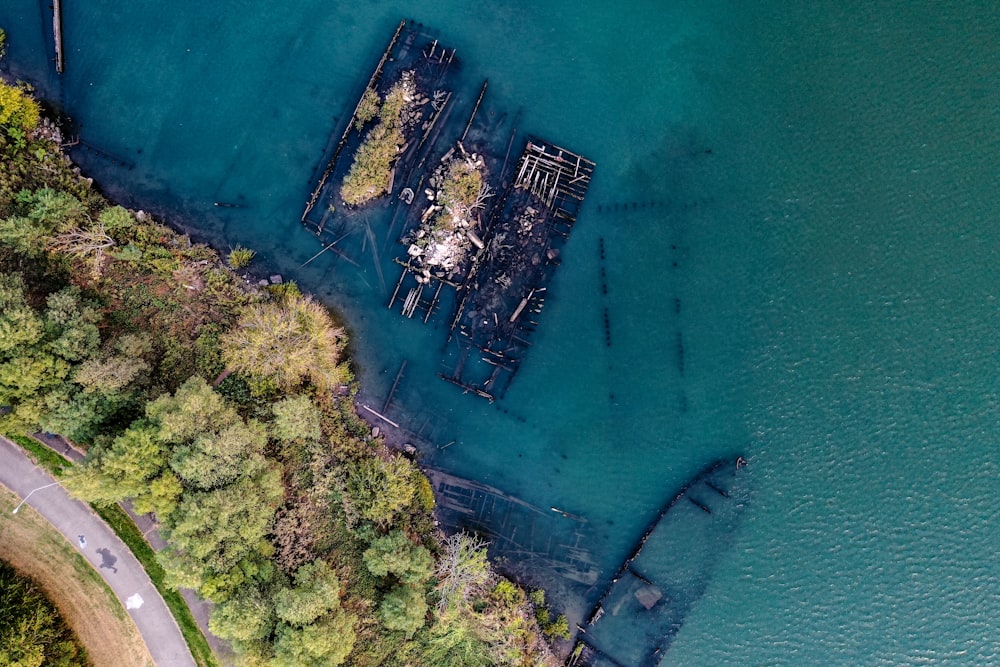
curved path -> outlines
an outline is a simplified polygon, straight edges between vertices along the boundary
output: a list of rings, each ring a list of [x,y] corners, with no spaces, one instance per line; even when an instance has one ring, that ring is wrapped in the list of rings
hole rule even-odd
[[[62,535],[79,549],[81,553],[103,577],[125,607],[138,628],[157,667],[195,667],[195,663],[174,619],[143,568],[128,549],[107,525],[85,504],[74,499],[43,470],[34,465],[14,443],[0,436],[0,483],[23,498],[29,495],[26,502],[48,520]]]

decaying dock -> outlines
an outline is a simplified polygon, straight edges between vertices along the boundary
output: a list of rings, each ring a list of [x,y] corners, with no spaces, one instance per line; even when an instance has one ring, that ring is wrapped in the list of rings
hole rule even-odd
[[[530,340],[544,306],[550,282],[561,260],[562,249],[568,239],[594,170],[594,163],[572,151],[529,137],[518,161],[512,187],[503,196],[504,207],[490,226],[463,286],[463,291],[450,326],[449,343],[450,371],[440,374],[442,378],[491,401],[504,395],[530,345]]]
[[[373,117],[364,117],[362,112],[373,94],[382,99],[403,76],[412,77],[415,92],[414,97],[407,105],[403,127],[405,142],[394,161],[387,191],[377,199],[385,199],[403,188],[421,159],[425,159],[439,122],[450,110],[452,91],[448,80],[450,71],[458,65],[455,50],[445,48],[417,22],[404,20],[398,25],[349,117],[339,122],[333,136],[340,130],[339,141],[329,141],[324,170],[318,177],[301,216],[301,222],[323,239],[329,234],[339,235],[350,222],[351,212],[339,198],[340,183],[351,166],[353,155],[370,129],[369,122]]]
[[[300,221],[320,238],[323,247],[306,264],[329,252],[361,268],[360,254],[371,254],[379,287],[390,295],[387,307],[428,324],[437,313],[448,330],[440,377],[491,402],[504,395],[524,356],[548,294],[549,285],[590,183],[596,164],[583,156],[546,141],[517,134],[516,122],[491,102],[485,80],[474,97],[456,98],[457,55],[417,22],[399,22],[349,117],[339,122],[329,140]],[[378,109],[398,83],[405,82],[408,97],[398,121],[402,136],[385,185],[376,177],[361,197],[349,197],[342,187],[352,164],[376,129]],[[387,227],[377,230],[370,216],[374,202],[395,206]],[[386,283],[382,261],[393,256],[401,271],[395,283]],[[388,244],[398,239],[404,251],[385,255]]]
[[[403,269],[389,302],[390,309],[400,300],[402,315],[412,318],[420,310],[425,324],[438,308],[446,287],[455,291],[445,358],[448,369],[439,376],[462,389],[491,401],[503,396],[530,345],[530,338],[545,303],[549,283],[561,259],[562,249],[568,239],[595,167],[593,162],[569,150],[528,137],[507,188],[484,208],[474,228],[466,231],[466,253],[448,267],[432,267],[420,262],[419,249],[411,245],[407,258],[397,260]],[[505,157],[495,181],[501,185],[510,153]],[[458,151],[467,152],[461,141],[456,143]]]
[[[516,562],[523,572],[529,571],[536,576],[560,577],[585,587],[592,586],[600,577],[601,571],[587,547],[586,520],[555,508],[543,509],[484,483],[458,477],[435,468],[423,468],[431,482],[438,503],[436,514],[442,525],[453,531],[463,530],[483,537],[489,542],[491,555],[507,563]]]

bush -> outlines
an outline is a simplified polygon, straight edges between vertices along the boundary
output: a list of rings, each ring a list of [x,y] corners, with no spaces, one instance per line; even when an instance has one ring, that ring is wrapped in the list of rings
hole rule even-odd
[[[381,100],[373,88],[367,88],[364,93],[360,101],[355,117],[355,128],[360,132],[364,125],[375,117],[379,112],[381,105]]]
[[[409,639],[424,624],[424,620],[428,607],[425,597],[421,591],[408,585],[402,585],[392,590],[384,599],[379,608],[382,623],[387,629],[403,631]]]
[[[230,251],[227,261],[230,267],[234,269],[240,269],[249,265],[257,253],[252,250],[238,245]]]

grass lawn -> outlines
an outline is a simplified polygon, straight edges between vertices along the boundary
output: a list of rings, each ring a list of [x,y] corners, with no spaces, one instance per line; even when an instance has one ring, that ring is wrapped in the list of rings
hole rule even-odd
[[[154,665],[138,630],[118,599],[95,570],[64,537],[30,506],[25,504],[15,516],[11,511],[21,499],[0,486],[0,557],[19,571],[35,579],[42,587],[84,646],[95,665]]]
[[[218,663],[190,610],[179,592],[166,586],[164,582],[165,573],[156,559],[155,553],[127,513],[117,505],[107,506],[92,505],[93,510],[103,518],[139,561],[160,593],[175,619],[196,662],[201,667],[216,667]],[[32,438],[23,435],[7,434],[8,439],[12,440],[22,447],[35,462],[57,477],[73,464]]]

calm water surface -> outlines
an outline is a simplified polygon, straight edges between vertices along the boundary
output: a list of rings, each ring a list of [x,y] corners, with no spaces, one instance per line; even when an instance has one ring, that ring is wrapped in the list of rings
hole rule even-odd
[[[997,518],[1000,249],[1000,14],[993,3],[834,2],[793,6],[777,2],[508,2],[476,7],[461,2],[251,3],[231,0],[174,7],[152,1],[68,3],[65,11],[66,74],[52,75],[46,2],[4,0],[0,17],[11,41],[6,65],[73,116],[89,149],[74,155],[111,194],[164,215],[224,249],[239,243],[257,248],[264,263],[339,306],[348,318],[366,391],[380,407],[402,359],[410,361],[390,414],[423,430],[426,462],[502,489],[543,508],[558,506],[586,519],[586,546],[604,573],[613,573],[657,508],[700,467],[717,457],[746,455],[750,499],[732,544],[718,552],[705,595],[694,607],[663,665],[1000,665],[1000,522]],[[555,281],[530,353],[505,400],[494,407],[435,379],[444,329],[399,318],[384,308],[394,281],[391,240],[366,250],[355,267],[329,254],[302,268],[319,247],[297,222],[330,134],[356,98],[390,32],[403,15],[433,26],[461,58],[465,90],[489,76],[491,101],[518,116],[519,127],[589,156],[599,166]],[[554,584],[559,603],[579,618],[595,594]],[[599,238],[606,240],[609,295],[600,294]],[[604,345],[602,312],[609,309],[613,346]],[[219,210],[212,201],[243,202],[245,209]]]

